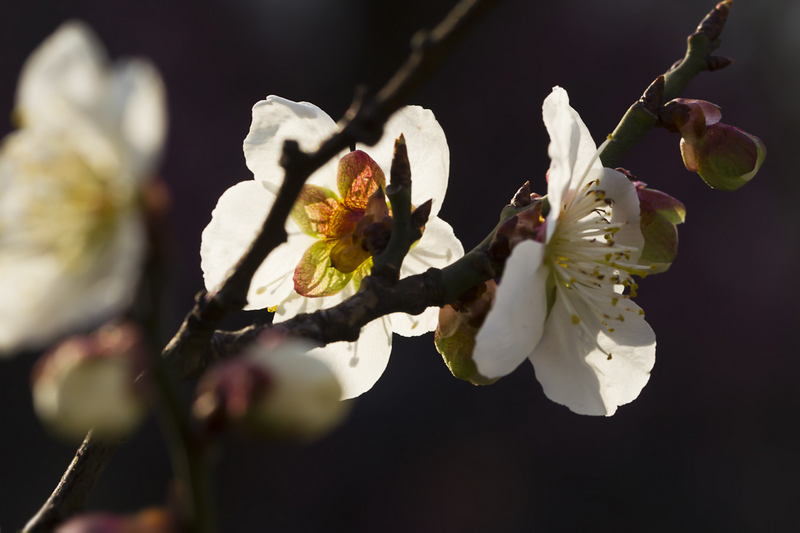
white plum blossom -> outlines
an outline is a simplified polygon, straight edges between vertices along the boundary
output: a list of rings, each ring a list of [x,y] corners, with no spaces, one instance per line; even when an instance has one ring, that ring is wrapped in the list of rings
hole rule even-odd
[[[74,21],[65,23],[29,56],[20,75],[14,114],[20,128],[4,139],[0,152],[0,270],[0,354],[7,355],[23,349],[38,348],[68,332],[93,325],[123,310],[131,303],[140,274],[146,245],[140,205],[143,181],[150,176],[163,146],[166,132],[165,92],[160,76],[150,63],[139,59],[121,59],[110,65],[102,46],[87,25]]]
[[[385,125],[383,138],[373,147],[357,146],[354,152],[345,151],[315,172],[308,180],[286,225],[288,241],[273,251],[257,271],[250,285],[247,309],[276,308],[275,322],[284,321],[298,314],[332,307],[354,294],[372,266],[372,256],[350,243],[359,241],[359,222],[364,218],[370,196],[385,185],[385,175],[390,169],[395,140],[403,133],[407,147],[412,179],[412,204],[418,206],[432,198],[432,209],[422,237],[405,257],[400,277],[421,273],[432,267],[440,268],[463,256],[463,248],[448,224],[437,217],[445,195],[449,171],[449,151],[444,133],[431,111],[410,105],[396,112]],[[284,140],[295,139],[305,151],[313,149],[339,129],[336,123],[316,106],[305,102],[297,103],[271,95],[254,106],[252,125],[244,143],[245,159],[256,180],[242,182],[230,188],[222,195],[202,236],[201,262],[206,288],[216,289],[256,235],[273,204],[284,174],[279,162]],[[418,316],[396,313],[371,322],[363,328],[358,342],[337,342],[309,353],[332,366],[343,387],[343,399],[355,397],[370,389],[384,371],[391,353],[392,332],[407,336],[416,336],[436,329],[438,308],[430,308]]]
[[[655,359],[655,335],[644,319],[643,312],[630,298],[637,288],[630,275],[644,275],[650,269],[637,264],[645,242],[640,229],[640,207],[635,187],[624,174],[600,165],[596,146],[577,112],[569,106],[567,92],[556,86],[543,104],[544,121],[551,139],[549,147],[548,200],[550,206],[538,239],[525,240],[516,245],[506,263],[493,306],[477,336],[473,357],[480,373],[490,379],[508,374],[527,358],[532,362],[538,380],[549,398],[581,414],[612,416],[618,407],[635,399],[647,382]]]

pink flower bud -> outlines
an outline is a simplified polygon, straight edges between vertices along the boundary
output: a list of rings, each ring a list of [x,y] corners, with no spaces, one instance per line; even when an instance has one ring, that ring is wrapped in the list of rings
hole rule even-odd
[[[664,106],[661,118],[663,125],[672,131],[679,131],[682,136],[680,146],[682,155],[686,168],[699,174],[709,186],[717,189],[730,191],[738,189],[753,178],[763,163],[766,153],[766,146],[760,139],[737,128],[719,122],[721,115],[720,107],[708,102],[697,100],[676,99]]]
[[[133,516],[120,516],[107,513],[93,513],[76,516],[55,529],[56,533],[177,533],[178,528],[172,516],[164,510],[154,508],[144,510]]]
[[[282,338],[270,332],[265,335],[243,355],[216,365],[205,374],[197,388],[197,397],[193,407],[193,414],[205,423],[209,430],[220,430],[225,423],[230,423],[250,434],[270,439],[307,442],[322,436],[340,424],[349,410],[349,404],[341,401],[341,386],[328,366],[307,354],[310,345],[299,340]]]
[[[82,439],[90,429],[104,438],[118,438],[126,435],[138,426],[146,411],[144,391],[133,382],[144,367],[145,349],[141,334],[135,326],[129,323],[120,325],[106,325],[90,336],[76,336],[68,338],[43,355],[34,368],[32,375],[32,387],[34,408],[40,419],[57,434],[70,439]]]
[[[647,184],[639,181],[632,180],[639,198],[640,208],[640,228],[645,241],[638,264],[651,266],[647,273],[656,273],[666,271],[674,260],[677,254],[678,244],[678,236],[677,225],[685,221],[686,210],[683,203],[663,192],[647,188]],[[625,173],[630,178],[634,178],[626,170]],[[616,169],[621,171],[625,169]]]

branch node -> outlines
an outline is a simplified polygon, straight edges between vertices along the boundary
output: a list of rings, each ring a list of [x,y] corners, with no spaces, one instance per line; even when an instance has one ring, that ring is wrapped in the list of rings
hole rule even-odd
[[[714,71],[722,69],[727,67],[733,64],[734,60],[730,58],[722,56],[709,56],[706,61],[707,61],[707,67],[709,71]]]
[[[414,210],[411,215],[411,225],[414,229],[421,230],[429,220],[432,207],[432,199],[429,199]]]
[[[531,204],[531,195],[530,182],[526,181],[518,190],[515,194],[512,200],[511,205],[518,208],[521,207],[525,207]]]

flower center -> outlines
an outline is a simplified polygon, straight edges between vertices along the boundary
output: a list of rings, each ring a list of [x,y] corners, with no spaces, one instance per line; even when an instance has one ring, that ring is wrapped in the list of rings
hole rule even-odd
[[[29,139],[16,136],[9,139],[4,149],[5,158],[0,173],[6,184],[0,221],[0,246],[12,254],[54,254],[67,269],[76,270],[90,265],[113,233],[122,211],[132,203],[132,193],[124,187],[117,187],[109,177],[93,168],[81,155],[62,142],[57,141],[27,146]]]
[[[612,223],[613,200],[606,197],[605,192],[596,188],[601,182],[596,179],[576,192],[577,198],[560,214],[555,231],[547,247],[546,258],[549,262],[556,282],[556,295],[561,297],[572,316],[572,323],[581,326],[597,345],[596,334],[591,333],[584,321],[591,318],[581,314],[572,303],[570,296],[575,295],[588,306],[593,316],[610,333],[615,332],[615,324],[624,322],[626,315],[643,313],[624,303],[636,295],[637,285],[633,280],[633,275],[644,277],[646,273],[641,266],[630,260],[634,254],[638,256],[638,249],[618,243],[614,237],[628,222]],[[598,345],[597,347],[610,358],[609,354]]]
[[[338,293],[352,280],[357,284],[370,272],[372,251],[381,249],[382,240],[386,240],[391,228],[391,217],[384,193],[385,179],[383,171],[368,155],[360,151],[354,151],[344,156],[339,163],[337,178],[338,194],[330,189],[314,185],[305,185],[292,211],[292,218],[306,234],[317,240],[306,252],[295,270],[294,279],[295,289],[298,294],[309,297],[326,296]]]

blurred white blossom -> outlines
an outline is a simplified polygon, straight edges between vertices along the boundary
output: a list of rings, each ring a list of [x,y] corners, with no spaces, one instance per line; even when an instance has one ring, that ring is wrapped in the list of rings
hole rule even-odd
[[[0,152],[0,287],[0,354],[7,355],[22,349],[37,348],[72,330],[87,327],[123,310],[133,299],[146,248],[141,208],[141,192],[144,181],[151,176],[164,143],[166,131],[165,91],[160,76],[151,63],[138,59],[121,59],[110,65],[102,46],[87,25],[74,21],[65,23],[36,49],[25,63],[18,86],[15,117],[20,128],[4,139]]]
[[[367,210],[367,200],[373,192],[385,186],[385,174],[390,170],[395,140],[403,133],[407,147],[412,179],[412,203],[417,206],[432,198],[432,211],[421,238],[406,256],[401,269],[401,277],[422,273],[430,267],[441,268],[463,256],[463,248],[448,224],[437,217],[445,195],[449,173],[449,150],[443,130],[431,111],[411,105],[396,112],[385,126],[382,139],[373,147],[357,146],[357,152],[344,152],[319,169],[309,178],[286,226],[288,241],[273,251],[256,273],[250,286],[247,309],[276,308],[275,322],[284,321],[298,314],[332,307],[354,294],[372,266],[370,253],[343,251],[342,245],[350,242]],[[247,164],[256,177],[254,181],[242,182],[228,189],[219,200],[202,238],[201,257],[206,287],[211,291],[221,284],[229,270],[249,246],[274,202],[285,172],[278,162],[285,139],[296,139],[304,150],[312,149],[337,131],[337,125],[328,115],[312,104],[271,96],[253,106],[253,123],[243,145]],[[343,385],[343,398],[352,398],[370,389],[386,368],[391,350],[392,332],[407,336],[421,335],[436,329],[438,308],[430,308],[418,316],[396,313],[374,321],[364,327],[358,342],[338,342],[309,352],[330,365]]]
[[[286,339],[267,332],[241,356],[221,362],[206,372],[198,385],[197,396],[192,412],[211,429],[231,423],[250,434],[269,439],[308,442],[322,437],[340,424],[350,411],[350,403],[340,401],[342,389],[335,374],[326,363],[308,355],[311,344],[297,339]]]

